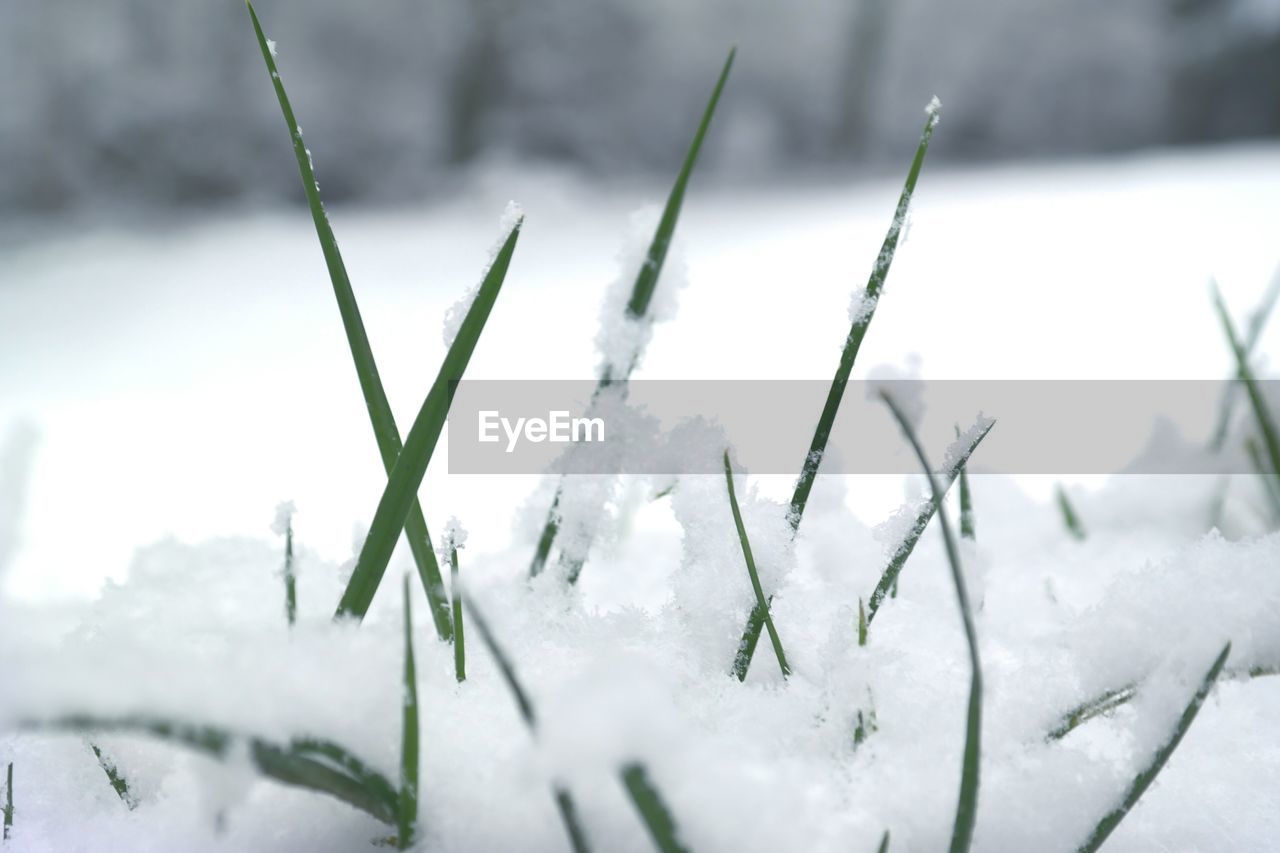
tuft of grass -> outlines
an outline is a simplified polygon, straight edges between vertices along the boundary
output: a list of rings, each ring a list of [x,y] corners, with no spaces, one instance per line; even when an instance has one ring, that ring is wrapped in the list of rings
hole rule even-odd
[[[931,499],[921,507],[912,525],[891,557],[869,600],[867,608],[867,624],[871,623],[886,598],[895,592],[899,576],[924,531],[935,514],[936,504]],[[967,444],[962,447],[945,474],[944,494],[957,479],[973,453],[993,427],[995,422],[991,421]]]
[[[939,109],[935,98],[926,110],[927,119],[890,224],[862,295],[862,309],[852,321],[831,386],[793,492],[787,516],[794,536],[797,533],[815,480],[826,450],[844,392],[866,333],[873,319],[896,252],[931,138],[939,120]],[[757,606],[750,614],[739,644],[735,669],[748,670],[762,629],[764,612]]]
[[[965,853],[971,845],[976,819],[980,772],[982,708],[982,673],[975,627],[956,542],[949,527],[943,502],[945,495],[909,422],[890,394],[881,389],[880,395],[899,424],[929,481],[933,504],[938,514],[967,643],[971,666],[971,680],[961,781],[957,810],[950,846],[951,853]]]
[[[1250,366],[1248,353],[1241,343],[1216,283],[1211,288],[1214,305],[1231,349],[1235,358],[1239,378],[1243,383],[1257,422],[1273,475],[1280,471],[1280,440],[1275,423],[1261,390]]]
[[[1244,346],[1246,357],[1251,357],[1260,339],[1263,330],[1280,297],[1280,268],[1273,275],[1272,279],[1260,303],[1250,316],[1248,321]],[[1227,385],[1222,399],[1217,423],[1210,442],[1210,449],[1216,452],[1221,451],[1225,444],[1237,396],[1237,388],[1233,385]]]
[[[1079,541],[1084,541],[1087,537],[1086,531],[1078,515],[1071,504],[1064,487],[1058,483],[1055,487],[1055,501],[1059,509],[1065,529],[1071,536]]]
[[[339,309],[351,355],[385,472],[390,477],[402,449],[401,437],[390,408],[352,287],[320,194],[309,151],[306,147],[269,44],[251,1],[246,0],[246,6],[290,136],[303,187]],[[447,641],[452,633],[447,598],[423,512],[416,496],[403,524],[440,640]]]
[[[689,853],[689,849],[679,839],[677,825],[659,792],[649,778],[646,769],[642,763],[634,762],[623,767],[621,774],[623,783],[655,845],[663,853]]]
[[[6,777],[6,793],[5,804],[3,810],[3,832],[2,837],[4,841],[10,840],[12,836],[12,830],[14,815],[13,792],[13,765],[11,761],[7,764]]]
[[[120,771],[116,763],[107,757],[95,743],[89,743],[90,748],[116,794],[129,810],[137,809],[138,801],[133,794],[126,779]]]
[[[736,56],[736,48],[732,48],[726,59],[689,148],[668,197],[662,214],[634,284],[625,310],[628,319],[641,322],[646,318],[679,218],[687,186]],[[558,511],[562,489],[558,487],[549,510],[529,571],[530,577],[535,577],[543,571],[559,529]],[[595,393],[614,382],[628,379],[635,366],[633,362],[626,365],[606,364]],[[575,582],[582,569],[582,562],[574,560],[566,568],[566,576],[571,583]]]
[[[769,611],[769,603],[765,598],[736,496],[729,451],[725,449],[723,459],[726,482],[731,509],[739,540],[756,600],[756,607],[762,609],[764,621],[783,677],[788,677],[791,672],[777,631]],[[740,681],[744,681],[747,673],[744,665],[740,670],[735,660],[734,674]]]
[[[401,749],[400,782],[397,815],[397,847],[402,850],[410,848],[415,840],[418,809],[419,775],[419,740],[420,734],[416,670],[412,637],[413,630],[409,578],[406,573],[403,583],[404,639],[405,643],[403,687],[402,740]]]
[[[387,779],[348,750],[330,741],[311,738],[296,738],[282,745],[258,737],[241,735],[228,729],[145,715],[102,717],[89,714],[73,714],[54,718],[21,721],[20,728],[31,730],[65,731],[86,734],[98,732],[140,734],[189,748],[218,760],[230,760],[233,756],[233,746],[244,743],[251,763],[260,774],[283,784],[303,788],[334,797],[388,825],[397,826],[399,811],[398,792]]]
[[[463,615],[463,593],[459,573],[458,546],[451,533],[447,542],[449,564],[450,562],[452,604],[454,632],[454,655],[456,680],[460,683],[466,680],[464,620]]]
[[[339,603],[335,617],[363,619],[385,572],[401,530],[417,499],[416,494],[443,428],[456,385],[463,375],[505,279],[523,222],[523,216],[515,222],[489,267],[449,349],[427,396],[409,432],[403,448],[389,477],[352,575]],[[428,539],[425,547],[432,548]]]
[[[1154,781],[1176,749],[1197,715],[1205,699],[1219,677],[1230,653],[1231,643],[1227,642],[1200,683],[1195,693],[1185,708],[1169,737],[1156,751],[1150,763],[1135,776],[1118,806],[1102,818],[1086,841],[1077,848],[1077,853],[1093,853],[1099,849]]]
[[[532,735],[536,737],[538,724],[535,708],[517,675],[509,657],[499,644],[482,612],[472,600],[467,599],[467,607],[473,624],[477,630],[481,639],[493,658],[501,676],[515,700],[521,717]],[[577,810],[571,795],[563,785],[556,782],[553,786],[553,794],[558,810],[575,853],[589,853],[590,847],[577,815]]]

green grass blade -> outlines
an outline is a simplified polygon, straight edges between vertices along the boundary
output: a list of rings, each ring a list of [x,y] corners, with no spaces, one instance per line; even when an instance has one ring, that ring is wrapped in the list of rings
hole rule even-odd
[[[756,600],[756,606],[762,610],[765,624],[783,677],[789,676],[791,672],[777,631],[769,611],[769,604],[765,598],[736,496],[728,449],[724,453],[724,462],[725,476],[732,513]],[[739,662],[735,659],[734,674],[741,682],[747,675],[745,664],[739,671]]]
[[[342,747],[326,741],[301,739],[282,746],[260,738],[239,735],[227,729],[147,716],[101,717],[85,714],[74,714],[46,720],[26,720],[20,726],[25,729],[65,731],[83,734],[97,732],[138,734],[187,747],[219,760],[232,758],[232,746],[239,742],[247,743],[250,760],[259,773],[280,783],[330,795],[390,825],[396,825],[398,812],[398,793],[390,782]]]
[[[461,380],[502,286],[521,230],[522,216],[515,223],[493,260],[463,321],[413,425],[395,465],[391,472],[351,578],[338,606],[336,616],[363,619],[385,572],[401,530],[416,500],[416,494],[443,428],[457,381]]]
[[[3,833],[2,837],[4,841],[10,840],[12,836],[12,828],[14,820],[13,787],[13,765],[11,761],[7,764],[6,777],[6,794],[5,805],[3,811]]]
[[[635,762],[623,766],[621,773],[622,781],[656,847],[663,853],[689,853],[689,848],[680,842],[676,824],[660,793],[650,780],[643,764]]]
[[[1250,317],[1246,331],[1245,352],[1247,357],[1252,357],[1264,328],[1280,297],[1280,270],[1276,270],[1262,300]],[[1235,385],[1228,385],[1224,393],[1219,411],[1219,417],[1210,442],[1210,449],[1216,452],[1221,450],[1225,444],[1237,396]]]
[[[890,834],[889,830],[886,830],[883,835],[878,848],[878,853],[888,853],[890,842]]]
[[[1055,501],[1059,509],[1065,529],[1071,536],[1079,541],[1084,541],[1087,537],[1087,533],[1078,515],[1071,504],[1063,486],[1059,483],[1055,488]]]
[[[465,638],[463,612],[463,591],[460,581],[458,556],[456,543],[451,535],[448,542],[449,557],[451,576],[452,610],[453,614],[455,674],[456,680],[460,683],[466,680]]]
[[[831,386],[793,492],[788,517],[793,533],[798,531],[811,491],[825,452],[845,390],[859,351],[873,317],[895,254],[932,135],[938,123],[939,114],[936,100],[927,108],[928,117],[900,195],[895,212],[868,280],[863,296],[864,308],[852,323]],[[753,657],[764,623],[764,612],[757,606],[751,612],[738,647],[735,672],[740,668],[745,672]],[[879,602],[873,597],[872,616]]]
[[[246,1],[253,27],[290,135],[302,183],[338,305],[350,351],[385,472],[389,477],[401,451],[401,438],[385,393],[354,293],[334,234],[322,202],[309,151],[306,147],[277,67],[272,50],[251,2]],[[431,606],[431,612],[439,638],[445,642],[451,637],[448,604],[424,515],[416,496],[404,527],[423,587]]]
[[[972,541],[976,538],[975,523],[969,479],[966,466],[961,466],[959,476],[960,528],[961,537]],[[961,434],[957,424],[955,430],[958,439]]]
[[[631,319],[642,320],[646,317],[677,226],[687,186],[736,56],[736,48],[732,48],[726,59],[671,191],[639,272],[626,307],[626,313]],[[559,528],[557,513],[561,492],[558,487],[530,566],[530,577],[535,577],[543,571]],[[627,365],[605,365],[597,390],[615,381],[628,379],[635,366],[634,362]],[[574,583],[583,568],[580,560],[572,560],[565,566],[567,579]]]
[[[294,569],[293,536],[291,517],[287,522],[286,531],[284,573],[286,600],[286,615],[288,624],[292,626],[296,623],[297,607],[296,578]]]
[[[868,639],[868,624],[863,600],[860,596],[858,604],[858,623],[857,630],[859,647],[866,647]]]
[[[939,114],[936,101],[930,104],[926,122],[891,222],[863,293],[864,310],[852,322],[830,390],[797,481],[790,506],[790,519],[793,529],[798,529],[816,476],[824,455],[845,389],[861,345],[875,313],[878,301],[891,267],[932,135],[938,123]]]
[[[935,512],[935,504],[931,499],[922,507],[908,532],[893,554],[868,602],[867,620],[868,626],[895,585],[902,570]],[[970,457],[993,427],[995,422],[991,421],[967,444],[963,446],[950,467],[945,473],[944,494],[958,478],[960,472],[967,464]]]
[[[880,395],[898,422],[929,481],[933,503],[939,518],[968,648],[971,666],[971,680],[961,781],[957,810],[950,846],[951,853],[965,853],[971,846],[976,820],[980,773],[982,708],[982,673],[977,637],[957,545],[947,521],[944,503],[945,494],[910,423],[890,395],[882,390]]]
[[[120,771],[117,764],[107,757],[96,744],[90,743],[90,748],[113,789],[119,798],[130,811],[136,809],[138,802],[130,789],[127,780]]]
[[[646,316],[677,225],[687,185],[736,56],[736,48],[732,48],[727,57],[667,201],[646,256],[636,280],[626,308],[632,318],[642,318]],[[629,374],[633,365],[628,365],[625,372]]]
[[[1137,774],[1122,798],[1121,803],[1099,822],[1087,840],[1077,848],[1077,853],[1093,853],[1100,848],[1153,782],[1177,747],[1191,725],[1225,665],[1232,645],[1228,641],[1202,680],[1191,700],[1185,708],[1168,740],[1157,749],[1152,761]]]
[[[1243,383],[1262,437],[1272,473],[1280,472],[1280,439],[1272,415],[1250,366],[1248,355],[1240,341],[1216,284],[1212,288],[1213,301],[1235,359],[1239,377]]]
[[[399,796],[397,815],[397,848],[403,850],[413,846],[415,840],[418,809],[419,773],[419,738],[420,734],[416,670],[412,638],[413,631],[409,579],[406,574],[403,584],[404,635],[405,645],[402,714],[402,735]]]
[[[473,624],[497,666],[500,674],[516,702],[521,717],[532,734],[536,737],[538,724],[536,710],[518,677],[509,657],[498,642],[481,610],[468,598],[467,607]],[[553,795],[572,847],[575,853],[590,853],[590,847],[577,815],[577,810],[571,795],[566,788],[558,784],[553,784]]]

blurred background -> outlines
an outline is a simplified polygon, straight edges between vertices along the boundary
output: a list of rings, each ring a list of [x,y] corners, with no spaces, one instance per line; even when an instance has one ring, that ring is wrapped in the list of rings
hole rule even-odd
[[[729,45],[740,46],[740,61],[701,169],[723,180],[751,180],[797,170],[896,164],[916,139],[916,122],[893,120],[938,94],[948,109],[948,127],[934,145],[935,160],[1049,157],[1274,136],[1280,127],[1280,0],[968,0],[808,0],[788,4],[759,0],[544,0],[535,4],[506,0],[260,0],[264,28],[280,45],[280,66],[320,165],[329,201],[404,202],[445,191],[468,167],[506,160],[567,165],[591,175],[671,174]],[[164,0],[10,0],[0,10],[0,217],[137,206],[149,209],[301,200],[298,183],[241,1],[175,2]]]

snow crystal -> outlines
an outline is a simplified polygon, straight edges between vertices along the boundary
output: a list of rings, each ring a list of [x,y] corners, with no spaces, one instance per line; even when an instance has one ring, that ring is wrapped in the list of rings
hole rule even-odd
[[[499,235],[489,251],[488,259],[483,272],[478,280],[447,310],[443,323],[442,337],[446,349],[452,346],[484,280],[512,230],[519,226],[524,216],[524,211],[516,201],[509,201],[500,219],[499,226]]]
[[[287,532],[296,509],[293,501],[285,501],[278,504],[276,508],[274,520],[271,526],[272,531],[278,535],[283,535]]]
[[[926,106],[925,111],[926,115],[931,119],[931,123],[936,125],[940,117],[941,102],[938,96],[934,95]]]
[[[876,308],[878,297],[868,297],[865,288],[860,288],[853,293],[849,306],[848,312],[851,325],[859,325],[868,321]]]
[[[450,517],[442,535],[442,543],[443,549],[446,553],[451,549],[463,549],[467,540],[468,534],[457,517]]]
[[[276,44],[274,39],[267,39],[267,48],[271,53],[271,58],[274,59],[280,55],[280,54],[276,52]]]

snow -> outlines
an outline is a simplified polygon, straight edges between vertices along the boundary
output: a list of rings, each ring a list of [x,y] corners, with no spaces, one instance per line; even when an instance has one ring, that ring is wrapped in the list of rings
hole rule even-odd
[[[277,505],[276,510],[275,518],[271,528],[272,532],[281,536],[285,535],[292,522],[292,518],[296,510],[295,506],[293,501],[285,501]]]
[[[360,628],[330,618],[385,481],[308,218],[294,211],[143,234],[95,232],[13,247],[0,297],[0,362],[24,367],[0,373],[0,545],[12,549],[0,599],[0,760],[15,762],[15,850],[362,850],[389,829],[325,797],[260,780],[238,759],[226,764],[133,736],[94,737],[138,794],[136,811],[121,804],[80,736],[13,732],[13,720],[70,711],[162,713],[279,740],[305,733],[335,739],[392,779],[398,768],[403,641],[398,590],[389,582]],[[615,776],[621,761],[645,760],[692,850],[870,850],[887,828],[899,850],[945,847],[955,804],[968,684],[965,646],[939,530],[925,532],[860,648],[856,616],[887,560],[876,530],[902,500],[919,501],[920,477],[818,478],[797,538],[784,520],[792,478],[734,475],[745,524],[793,675],[784,682],[764,641],[744,685],[727,674],[753,596],[721,476],[680,476],[668,497],[650,500],[671,482],[619,476],[568,480],[566,544],[593,542],[580,585],[568,591],[551,570],[529,583],[527,566],[554,484],[536,478],[452,475],[435,459],[420,495],[436,538],[462,535],[449,516],[466,519],[468,592],[492,622],[540,713],[539,738],[531,739],[484,648],[468,633],[468,681],[454,682],[452,647],[435,642],[420,600],[414,606],[422,723],[421,850],[566,849],[548,784],[566,783],[598,848],[652,849]],[[977,541],[962,543],[975,595],[986,690],[982,782],[975,850],[1073,850],[1160,742],[1225,638],[1234,642],[1228,670],[1172,761],[1113,837],[1108,850],[1268,849],[1280,832],[1280,756],[1265,736],[1280,710],[1280,679],[1243,674],[1280,663],[1280,541],[1251,478],[1231,478],[1217,532],[1209,521],[1219,477],[1118,477],[1070,489],[1089,538],[1070,538],[1049,499],[1054,481],[972,476]],[[1272,226],[1280,211],[1280,151],[1261,148],[925,175],[917,194],[913,252],[898,259],[854,375],[866,378],[918,351],[920,377],[1220,378],[1232,369],[1204,291],[1205,273],[1216,270],[1237,316],[1257,302],[1275,262]],[[885,183],[691,193],[679,229],[688,281],[675,322],[674,254],[660,283],[641,376],[829,377],[849,326],[841,307],[878,248],[898,187]],[[488,378],[591,378],[596,313],[612,277],[630,287],[610,255],[636,197],[532,176],[515,188],[530,200],[528,230],[467,375]],[[447,281],[473,280],[499,199],[482,188],[432,210],[334,214],[383,379],[403,431],[445,349],[429,330],[447,307]],[[263,529],[282,494],[306,508],[294,518],[299,620],[291,630],[281,613],[283,543]],[[1137,681],[1136,700],[1052,743],[1044,738],[1065,710],[1102,691]],[[690,431],[689,453],[721,453],[719,434]],[[925,448],[941,468],[987,419],[950,445]],[[876,729],[855,748],[852,731],[874,711]],[[1107,311],[1080,295],[1080,281],[1107,295]],[[386,577],[411,566],[403,548]]]
[[[524,216],[523,209],[514,201],[508,201],[499,222],[499,235],[490,249],[487,262],[480,276],[456,302],[445,312],[443,328],[443,341],[446,349],[451,347],[479,291],[480,286],[510,233],[519,226]]]

